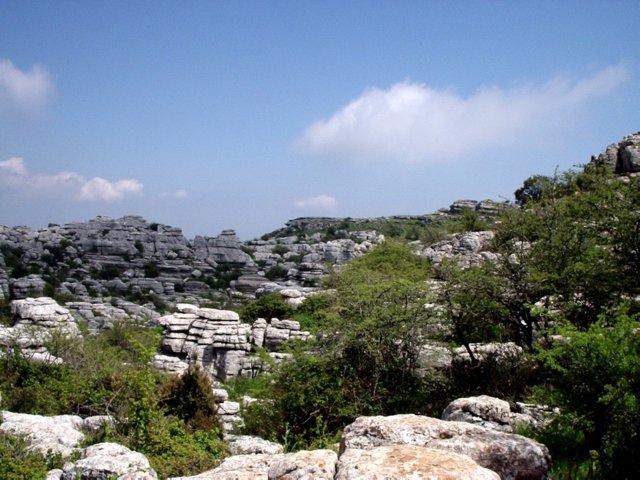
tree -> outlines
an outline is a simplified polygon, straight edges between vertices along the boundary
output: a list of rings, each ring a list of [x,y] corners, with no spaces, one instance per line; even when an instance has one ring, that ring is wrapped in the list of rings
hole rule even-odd
[[[326,309],[322,314],[323,331],[313,346],[305,345],[304,350],[295,352],[295,360],[281,365],[274,374],[269,397],[272,401],[267,407],[258,404],[251,408],[256,421],[248,422],[261,434],[299,446],[318,445],[322,438],[331,437],[359,415],[392,414],[409,412],[439,414],[449,400],[449,383],[436,375],[424,377],[417,374],[419,350],[432,315],[424,306],[431,294],[425,281],[431,268],[424,259],[415,255],[407,245],[388,240],[364,256],[354,260],[336,274],[334,280],[335,293],[332,300],[323,302]]]
[[[640,470],[640,458],[638,454],[638,439],[640,435],[640,339],[637,320],[624,314],[602,315],[599,321],[583,333],[572,327],[563,329],[560,333],[567,339],[541,351],[540,358],[549,372],[547,381],[554,387],[547,391],[545,400],[561,409],[561,414],[541,437],[557,454],[585,459],[594,456],[590,451],[596,452],[602,478],[634,478]],[[566,438],[572,439],[567,446]]]

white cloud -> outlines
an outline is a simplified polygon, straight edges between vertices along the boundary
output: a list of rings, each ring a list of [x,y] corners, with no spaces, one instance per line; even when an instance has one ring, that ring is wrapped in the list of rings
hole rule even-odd
[[[320,196],[311,197],[299,200],[295,202],[296,208],[326,209],[330,209],[334,208],[337,204],[336,198],[326,195],[318,195]]]
[[[141,195],[144,186],[138,181],[134,179],[126,179],[112,182],[100,177],[95,177],[83,184],[77,197],[80,200],[88,200],[92,201],[99,200],[110,202],[121,199],[127,195]]]
[[[179,189],[173,192],[166,192],[160,193],[160,197],[162,198],[166,198],[183,199],[188,197],[188,194],[186,190],[182,189]]]
[[[143,186],[139,181],[132,179],[126,179],[115,181],[110,181],[100,177],[95,177],[88,181],[79,173],[65,171],[53,174],[29,174],[23,159],[14,157],[4,161],[0,161],[0,184],[28,195],[46,195],[56,197],[69,197],[79,201],[98,201],[111,202],[123,199],[126,195],[142,195]]]
[[[17,157],[13,157],[4,161],[0,161],[0,169],[15,175],[24,176],[28,174],[27,170],[24,164],[24,159]]]
[[[631,76],[625,66],[611,66],[587,78],[575,81],[557,78],[539,86],[528,86],[506,89],[496,87],[482,88],[472,95],[464,97],[451,90],[433,88],[425,84],[406,82],[394,84],[388,89],[371,88],[327,119],[318,121],[307,128],[296,144],[304,152],[322,156],[360,160],[385,159],[409,162],[433,162],[461,157],[481,148],[489,148],[512,144],[527,144],[540,138],[552,128],[558,128],[568,123],[578,109],[593,99],[611,92]]]
[[[14,106],[21,110],[28,112],[39,111],[51,97],[55,90],[53,82],[49,73],[43,66],[37,65],[33,65],[29,71],[23,71],[19,69],[8,59],[0,59],[0,109],[4,106]]]

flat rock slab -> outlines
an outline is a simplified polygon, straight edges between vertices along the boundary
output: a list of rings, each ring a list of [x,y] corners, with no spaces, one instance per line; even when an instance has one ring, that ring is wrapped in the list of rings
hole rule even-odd
[[[411,445],[445,450],[469,456],[481,466],[498,473],[502,479],[515,480],[545,480],[551,464],[551,459],[547,447],[523,436],[490,430],[482,427],[462,422],[445,421],[429,417],[407,414],[384,417],[360,417],[352,424],[346,427],[341,442],[340,451],[344,452],[350,449],[370,450],[380,446],[399,445]]]
[[[418,479],[433,480],[499,480],[500,476],[496,473],[480,466],[469,457],[451,452],[423,447],[408,445],[394,445],[379,447],[369,450],[349,449],[341,455],[335,480],[414,480]]]

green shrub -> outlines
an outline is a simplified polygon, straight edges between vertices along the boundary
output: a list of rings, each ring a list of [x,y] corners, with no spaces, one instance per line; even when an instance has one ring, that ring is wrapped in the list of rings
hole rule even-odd
[[[167,414],[172,415],[184,421],[190,429],[206,431],[210,430],[221,431],[220,420],[217,413],[217,408],[212,391],[213,387],[208,377],[194,362],[181,376],[172,379],[164,385],[161,394],[160,405],[166,409]]]
[[[29,451],[27,442],[20,437],[13,435],[0,432],[0,477],[4,480],[12,480],[41,479],[46,477],[46,473],[51,469],[56,468],[62,468],[63,464],[63,458],[59,455],[52,455],[46,456],[37,451]]]
[[[278,319],[288,318],[292,315],[293,310],[282,298],[278,293],[272,293],[261,297],[243,307],[240,313],[241,318],[245,321],[252,323],[259,318],[264,318],[268,320],[272,318],[280,318]]]

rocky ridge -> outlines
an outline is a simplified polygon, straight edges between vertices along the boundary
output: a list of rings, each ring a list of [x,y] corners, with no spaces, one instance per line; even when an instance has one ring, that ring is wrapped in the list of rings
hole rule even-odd
[[[536,442],[517,435],[496,431],[462,422],[437,420],[433,418],[413,415],[396,415],[389,417],[360,417],[345,429],[338,454],[331,450],[300,451],[286,454],[276,445],[269,442],[252,441],[248,436],[242,439],[252,453],[241,453],[227,457],[217,468],[189,477],[176,477],[172,480],[211,479],[253,479],[276,480],[307,479],[345,480],[437,478],[443,480],[463,479],[546,480],[550,459],[546,447]],[[4,432],[22,433],[32,440],[32,448],[45,449],[54,448],[61,452],[78,451],[81,459],[65,464],[62,470],[50,470],[47,479],[66,480],[80,477],[88,480],[109,478],[146,480],[158,478],[144,456],[115,443],[99,443],[83,449],[77,447],[85,432],[99,424],[95,421],[72,416],[48,417],[2,412],[5,420],[1,427]]]

